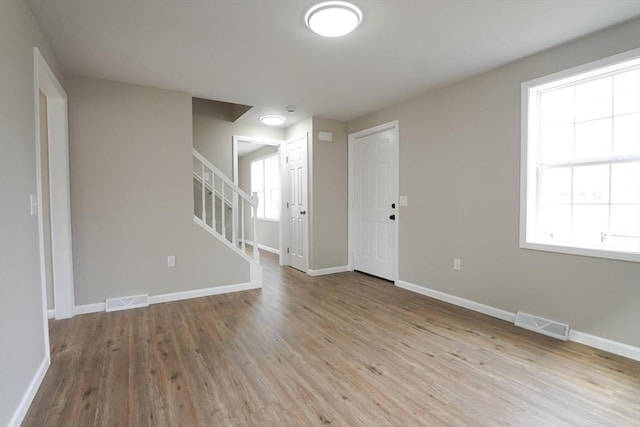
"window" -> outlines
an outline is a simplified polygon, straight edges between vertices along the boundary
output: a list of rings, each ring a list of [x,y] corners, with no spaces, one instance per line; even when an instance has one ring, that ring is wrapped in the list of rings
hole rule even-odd
[[[524,83],[522,87],[522,139],[520,247],[640,262],[640,48],[593,63]]]
[[[251,191],[258,193],[259,203],[256,216],[261,219],[279,220],[280,212],[280,170],[279,166],[278,155],[276,154],[271,156],[255,160],[251,162]]]

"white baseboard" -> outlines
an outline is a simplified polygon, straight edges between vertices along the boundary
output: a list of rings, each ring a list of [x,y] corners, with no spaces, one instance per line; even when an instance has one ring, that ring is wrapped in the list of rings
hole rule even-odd
[[[74,315],[79,315],[105,311],[105,303],[92,303],[94,304],[77,305],[75,306],[74,311]]]
[[[640,348],[593,335],[584,332],[573,330],[569,330],[569,340],[622,356],[638,361],[640,361]]]
[[[242,283],[240,284],[226,285],[187,291],[149,296],[149,304],[155,304],[188,299],[208,296],[235,292],[261,288],[262,284]],[[76,315],[93,313],[105,311],[105,303],[88,304],[76,306],[74,312]]]
[[[515,313],[510,312],[462,298],[424,287],[400,280],[396,280],[395,285],[398,287],[408,290],[436,299],[458,306],[462,307],[503,320],[513,323],[515,320]]]
[[[47,354],[36,371],[16,410],[13,415],[8,424],[9,427],[19,427],[23,421],[26,414],[42,382],[50,364],[50,356]]]
[[[514,313],[445,293],[400,280],[394,283],[398,287],[411,291],[458,306],[462,307],[506,321],[510,323],[514,322],[516,313]],[[635,360],[640,362],[640,348],[629,345],[575,330],[570,330],[569,336],[569,340]]]
[[[47,312],[47,317],[48,319],[52,319],[55,318],[55,310],[53,309],[48,309]]]
[[[149,299],[150,304],[155,304],[188,299],[209,296],[229,293],[261,288],[261,286],[254,285],[250,283],[243,283],[241,284],[227,285],[207,288],[181,292],[150,296]]]
[[[258,244],[258,248],[265,251],[270,252],[275,254],[280,255],[280,250],[262,244]],[[246,240],[243,242],[247,245],[253,246],[253,241]]]
[[[312,270],[314,269],[309,269],[307,270],[307,274],[311,276],[317,276],[333,274],[345,272],[350,271],[349,267],[345,265],[345,266],[332,267],[328,268],[318,269]]]

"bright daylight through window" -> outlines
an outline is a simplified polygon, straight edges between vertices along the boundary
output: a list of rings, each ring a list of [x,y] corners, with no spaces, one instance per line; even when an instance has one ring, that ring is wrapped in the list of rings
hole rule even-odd
[[[259,200],[257,215],[258,219],[264,219],[279,220],[280,212],[280,172],[278,158],[278,154],[264,158],[255,160],[251,162],[251,192],[257,192]]]
[[[526,248],[634,261],[640,261],[640,48],[635,50],[580,67],[524,83],[522,87],[523,118],[522,151],[521,247]]]

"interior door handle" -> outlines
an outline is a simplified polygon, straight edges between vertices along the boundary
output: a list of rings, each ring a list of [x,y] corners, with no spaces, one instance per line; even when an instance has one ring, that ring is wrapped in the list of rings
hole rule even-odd
[[[302,215],[306,215],[306,210],[302,210],[304,211],[300,211],[301,216]]]
[[[389,218],[390,220],[394,220],[396,219],[396,215],[394,214],[390,215]]]

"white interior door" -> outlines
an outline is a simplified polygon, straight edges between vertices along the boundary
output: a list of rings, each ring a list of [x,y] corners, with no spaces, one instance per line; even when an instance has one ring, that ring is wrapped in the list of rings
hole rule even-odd
[[[307,135],[287,141],[285,163],[286,169],[286,183],[287,187],[284,218],[286,219],[287,227],[286,239],[287,243],[287,264],[306,273],[308,266],[308,195],[307,176],[308,170]]]
[[[352,265],[354,269],[389,280],[396,280],[397,246],[398,184],[398,131],[397,122],[370,129],[350,135],[349,139],[351,159],[350,183],[351,195],[351,241]]]

